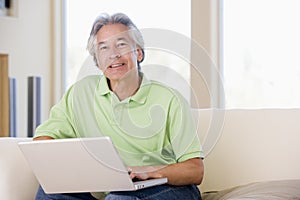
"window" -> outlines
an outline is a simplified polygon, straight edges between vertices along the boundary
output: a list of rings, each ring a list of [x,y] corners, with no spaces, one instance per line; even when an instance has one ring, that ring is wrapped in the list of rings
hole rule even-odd
[[[168,30],[173,33],[183,35],[190,39],[191,31],[191,5],[190,1],[180,1],[175,3],[171,0],[160,1],[162,0],[145,1],[133,0],[129,1],[113,0],[108,1],[100,0],[85,0],[80,1],[66,0],[66,31],[67,47],[66,52],[67,56],[65,74],[65,89],[69,88],[72,84],[86,74],[93,73],[97,73],[97,68],[93,66],[90,68],[84,68],[87,66],[94,65],[93,61],[89,57],[86,47],[87,40],[93,23],[99,13],[106,12],[110,14],[118,12],[122,12],[128,15],[142,32],[150,28],[159,30],[160,29]],[[163,82],[168,80],[167,70],[172,75],[180,76],[184,81],[189,82],[190,78],[189,63],[175,53],[168,50],[157,47],[152,47],[148,48],[146,42],[146,50],[145,48],[146,57],[141,66],[146,75],[153,79],[158,79]],[[184,94],[188,98],[190,90],[178,85],[178,90]],[[179,80],[171,80],[175,85]]]
[[[230,108],[239,107],[247,107],[251,108],[266,107],[271,107],[288,108],[300,106],[300,62],[299,58],[300,46],[300,27],[298,22],[300,18],[300,5],[298,0],[280,0],[276,1],[268,0],[223,0],[223,37],[224,83],[226,99],[226,107]]]

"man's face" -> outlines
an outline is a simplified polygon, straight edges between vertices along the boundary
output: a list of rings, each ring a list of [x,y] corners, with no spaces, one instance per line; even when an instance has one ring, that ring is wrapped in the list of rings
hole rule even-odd
[[[109,24],[104,26],[97,32],[97,58],[99,67],[103,72],[106,77],[112,81],[116,81],[120,80],[123,76],[131,70],[137,70],[137,60],[142,58],[142,54],[141,49],[138,49],[132,40],[129,35],[128,29],[125,25],[121,24]]]

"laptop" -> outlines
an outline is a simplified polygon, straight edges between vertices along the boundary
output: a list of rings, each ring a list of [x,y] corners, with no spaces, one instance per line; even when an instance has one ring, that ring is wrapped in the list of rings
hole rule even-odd
[[[32,170],[44,191],[49,194],[54,193],[96,192],[121,191],[131,191],[167,183],[167,178],[152,179],[134,182],[129,176],[127,169],[123,163],[110,137],[95,137],[93,138],[78,138],[47,140],[43,140],[19,142],[18,145]]]

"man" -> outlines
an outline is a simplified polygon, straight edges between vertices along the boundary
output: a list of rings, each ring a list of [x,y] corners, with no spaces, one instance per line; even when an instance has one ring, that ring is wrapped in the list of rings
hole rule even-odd
[[[103,72],[104,76],[89,76],[74,84],[66,93],[60,102],[52,108],[50,118],[36,129],[34,140],[45,139],[53,139],[77,137],[84,137],[107,136],[111,137],[128,169],[131,178],[144,180],[165,177],[169,179],[167,184],[136,191],[124,192],[111,192],[107,195],[106,199],[150,199],[201,199],[200,193],[196,185],[200,184],[203,177],[204,169],[202,160],[203,156],[195,125],[193,122],[188,103],[177,91],[158,82],[148,80],[141,71],[140,64],[144,58],[144,42],[141,33],[130,19],[122,13],[118,13],[111,16],[104,14],[100,15],[94,23],[88,42],[87,48],[98,66]],[[53,198],[66,199],[85,199],[95,199],[89,193],[75,194],[56,194],[46,195],[40,186],[36,199],[49,199]]]

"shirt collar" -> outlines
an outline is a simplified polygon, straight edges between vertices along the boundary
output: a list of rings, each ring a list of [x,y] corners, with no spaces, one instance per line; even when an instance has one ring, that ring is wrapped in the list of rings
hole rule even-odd
[[[107,79],[103,74],[100,79],[99,86],[98,85],[100,94],[104,96],[105,95],[111,92],[110,91],[110,90],[107,83]]]
[[[142,81],[140,87],[136,93],[131,97],[130,96],[130,100],[137,102],[137,103],[144,104],[147,98],[151,85],[151,81],[147,79],[145,75],[142,72]],[[99,85],[99,90],[100,94],[104,96],[111,92],[108,85],[107,80],[107,78],[103,75],[100,80]]]

